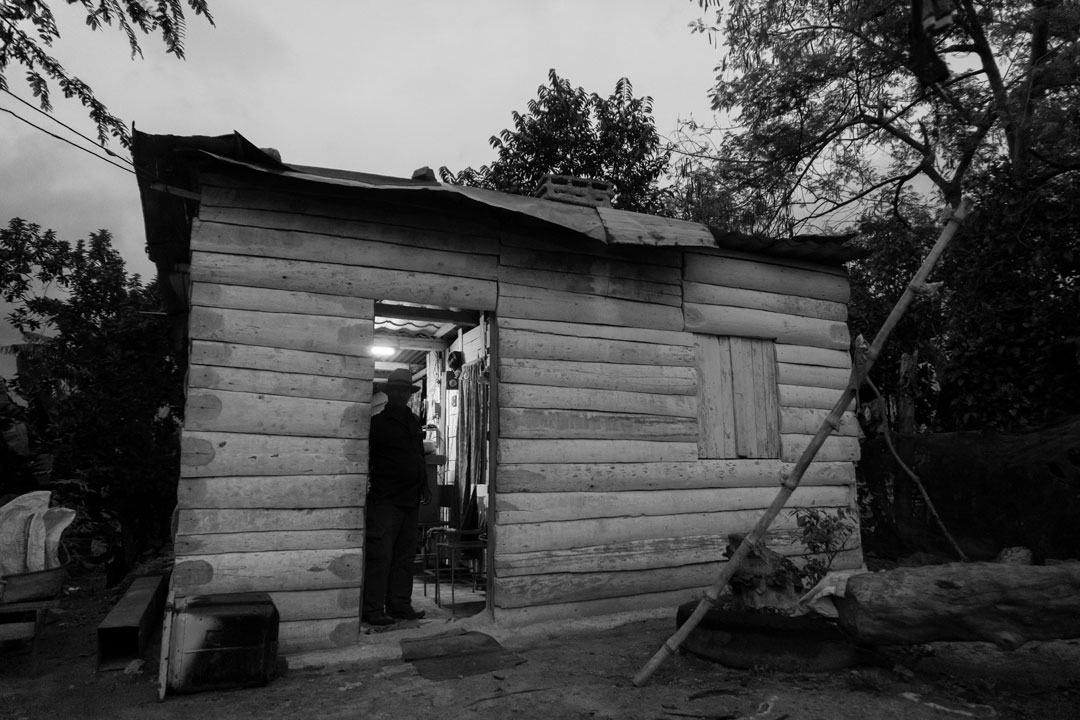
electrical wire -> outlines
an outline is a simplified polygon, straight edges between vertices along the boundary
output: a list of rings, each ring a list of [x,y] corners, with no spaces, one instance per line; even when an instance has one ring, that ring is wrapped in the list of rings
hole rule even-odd
[[[0,110],[9,114],[26,124],[56,139],[66,143],[96,158],[116,167],[121,170],[136,175],[140,174],[136,170],[117,163],[107,157],[95,153],[91,150],[80,145],[66,138],[64,138],[44,128],[21,116],[12,110],[7,108],[0,108]]]
[[[5,93],[36,112],[52,120],[69,131],[90,143],[99,147],[110,156],[135,167],[134,163],[130,160],[122,156],[117,154],[108,148],[103,146],[74,128],[73,128],[51,114],[20,97],[6,88],[0,88]]]

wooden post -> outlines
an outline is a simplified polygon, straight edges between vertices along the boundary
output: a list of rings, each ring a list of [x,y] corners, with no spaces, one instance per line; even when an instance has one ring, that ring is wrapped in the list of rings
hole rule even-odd
[[[749,552],[759,541],[799,484],[805,471],[831,432],[839,426],[843,414],[883,348],[887,339],[916,296],[923,288],[926,280],[972,207],[972,201],[965,197],[955,209],[936,243],[896,304],[861,361],[857,358],[847,387],[799,459],[789,476],[782,479],[781,489],[767,510],[721,570],[715,582],[705,590],[705,594],[689,618],[657,651],[633,679],[635,686],[642,686],[662,663],[674,653],[715,602]]]

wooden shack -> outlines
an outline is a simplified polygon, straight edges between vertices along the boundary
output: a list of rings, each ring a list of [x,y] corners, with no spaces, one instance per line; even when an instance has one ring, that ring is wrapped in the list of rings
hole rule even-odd
[[[771,240],[730,234],[703,225],[593,206],[439,184],[426,168],[407,179],[289,165],[234,134],[215,138],[136,135],[134,149],[151,258],[156,264],[189,362],[172,588],[180,595],[268,590],[279,608],[281,649],[287,653],[359,642],[367,443],[373,380],[397,367],[408,366],[426,387],[418,409],[446,461],[439,477],[452,496],[451,518],[487,528],[487,611],[496,624],[507,625],[665,606],[695,598],[716,574],[729,533],[750,529],[849,379],[848,280],[843,264],[854,251],[834,238]],[[789,505],[853,509],[858,428],[850,415],[817,457]],[[791,557],[803,553],[794,519],[784,512],[769,533],[771,547]],[[855,568],[863,562],[856,540],[835,565]],[[376,344],[393,354],[374,358]]]

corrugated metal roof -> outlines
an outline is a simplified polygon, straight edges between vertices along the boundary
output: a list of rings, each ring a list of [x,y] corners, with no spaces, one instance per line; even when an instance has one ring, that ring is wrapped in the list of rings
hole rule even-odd
[[[399,178],[303,166],[290,166],[284,170],[277,170],[207,152],[206,154],[220,161],[299,180],[385,191],[412,191],[452,193],[489,206],[528,216],[558,225],[611,245],[722,248],[838,265],[861,256],[864,252],[862,248],[846,244],[854,236],[804,236],[789,238],[771,238],[732,232],[693,222],[604,207],[586,207],[472,187],[440,184],[431,180]]]
[[[191,159],[192,155],[220,164],[299,181],[379,192],[391,196],[416,193],[433,194],[529,217],[563,227],[607,244],[622,245],[728,249],[779,257],[792,258],[836,266],[865,254],[863,249],[850,243],[851,236],[807,236],[781,239],[736,233],[698,223],[603,207],[585,207],[477,188],[441,184],[428,178],[401,178],[358,172],[285,164],[272,155],[259,149],[238,134],[216,137],[151,136],[136,132],[134,146],[135,163],[162,176],[156,186],[191,186],[187,163],[177,163],[173,157],[178,153]],[[147,198],[147,189],[156,185],[153,181],[140,176],[147,225],[148,253],[156,263],[155,244],[160,236],[151,232],[154,197]]]

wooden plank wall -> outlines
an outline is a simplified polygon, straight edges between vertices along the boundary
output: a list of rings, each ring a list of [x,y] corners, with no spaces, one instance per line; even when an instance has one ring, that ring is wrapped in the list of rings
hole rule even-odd
[[[779,262],[694,252],[685,256],[685,305],[686,329],[703,334],[767,339],[775,341],[782,458],[785,462],[795,462],[846,386],[851,368],[847,319],[848,281],[844,272],[797,261]],[[858,459],[858,425],[850,411],[837,431],[826,442],[816,458],[820,461],[852,462]]]
[[[775,496],[781,473],[790,471],[803,441],[847,380],[846,278],[789,265],[761,268],[758,263],[695,252],[682,257],[678,251],[653,250],[646,256],[579,241],[576,245],[506,235],[499,266],[498,341],[499,433],[496,480],[492,600],[496,622],[507,625],[671,605],[693,598],[715,577],[728,533],[748,530]],[[696,340],[703,335],[767,338],[775,351],[781,446],[772,458],[699,460],[698,404],[700,352]],[[853,506],[857,441],[853,419],[848,417],[841,433],[811,467],[789,505],[832,508]],[[784,512],[768,535],[771,547],[790,556],[805,554],[794,519]],[[862,557],[856,539],[835,566],[858,567]]]
[[[270,592],[280,613],[280,650],[286,653],[351,644],[358,640],[370,397],[374,365],[370,355],[375,299],[493,310],[495,306],[496,241],[466,222],[415,213],[389,205],[283,191],[219,177],[205,177],[200,215],[192,229],[191,354],[178,502],[174,587],[180,595],[257,591]]]

